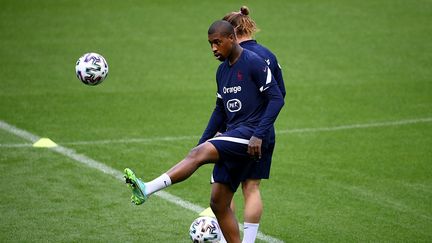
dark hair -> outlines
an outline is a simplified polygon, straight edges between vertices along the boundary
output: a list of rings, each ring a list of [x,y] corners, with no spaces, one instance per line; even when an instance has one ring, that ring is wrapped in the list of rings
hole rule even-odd
[[[226,20],[234,26],[237,36],[252,36],[257,32],[260,30],[257,27],[255,22],[248,16],[250,12],[248,7],[246,6],[242,6],[239,12],[233,12],[226,14],[223,18],[223,20]]]
[[[217,20],[209,27],[208,31],[208,35],[218,32],[224,36],[235,35],[234,27],[228,22],[224,20]]]

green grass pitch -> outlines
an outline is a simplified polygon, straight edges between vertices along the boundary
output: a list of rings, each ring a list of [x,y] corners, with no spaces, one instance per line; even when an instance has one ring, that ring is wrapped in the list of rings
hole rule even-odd
[[[276,53],[283,68],[287,91],[286,104],[277,121],[277,143],[270,180],[262,182],[262,194],[265,208],[260,227],[261,233],[286,242],[432,242],[432,2],[427,0],[305,1],[198,1],[98,0],[94,1],[50,0],[0,0],[0,120],[41,137],[47,137],[59,144],[120,171],[129,166],[145,179],[151,179],[170,168],[194,146],[206,125],[215,101],[215,73],[218,63],[212,56],[207,40],[207,28],[213,21],[246,3],[261,30],[255,38]],[[130,191],[121,181],[51,150],[30,147],[29,142],[0,128],[0,242],[188,242],[188,226],[198,214],[155,196],[139,208],[129,203]],[[110,64],[109,76],[100,86],[91,87],[80,84],[74,73],[75,62],[83,53],[91,51],[101,53]],[[204,166],[186,182],[170,187],[165,191],[201,207],[207,207],[210,193],[209,178],[212,166]],[[242,223],[242,193],[236,193],[237,215]]]

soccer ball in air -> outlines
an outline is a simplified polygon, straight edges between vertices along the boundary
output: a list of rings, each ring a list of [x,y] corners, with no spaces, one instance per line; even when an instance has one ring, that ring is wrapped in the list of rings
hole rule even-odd
[[[87,85],[96,85],[102,83],[107,76],[108,72],[108,65],[105,59],[102,55],[95,53],[86,53],[77,60],[76,67],[76,74],[78,78],[82,82]]]
[[[192,223],[190,227],[190,231],[189,232],[191,240],[195,243],[212,242],[219,242],[221,238],[221,234],[222,234],[218,223],[216,219],[210,217],[204,216],[205,217],[200,217],[195,219]]]

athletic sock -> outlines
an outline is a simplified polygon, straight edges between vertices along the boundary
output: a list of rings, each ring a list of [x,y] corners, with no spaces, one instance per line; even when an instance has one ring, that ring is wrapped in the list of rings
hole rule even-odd
[[[221,231],[221,241],[220,239],[219,243],[227,243],[227,242],[222,233]]]
[[[259,223],[249,223],[245,222],[244,225],[244,230],[243,239],[242,243],[251,243],[255,242],[259,226]]]
[[[145,183],[145,192],[146,196],[149,196],[154,193],[167,187],[171,185],[171,180],[169,176],[165,173],[153,180]]]

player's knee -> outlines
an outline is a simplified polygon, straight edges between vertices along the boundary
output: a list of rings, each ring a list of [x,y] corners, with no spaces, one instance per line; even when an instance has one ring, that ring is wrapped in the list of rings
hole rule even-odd
[[[242,183],[242,189],[244,196],[254,195],[255,194],[259,193],[260,180],[246,180],[246,181]]]
[[[190,150],[187,156],[187,159],[195,163],[199,164],[204,163],[204,160],[203,162],[201,154],[202,152],[202,148],[201,150],[200,146],[198,146]]]
[[[231,204],[227,204],[223,199],[222,201],[221,197],[212,196],[210,202],[210,206],[212,210],[215,214],[217,214],[226,210],[229,209],[230,205]]]
[[[220,200],[216,200],[218,199],[212,197],[210,201],[210,207],[212,210],[216,215],[219,213],[224,211],[224,207]]]
[[[217,215],[221,210],[220,207],[220,205],[218,205],[217,201],[214,200],[214,198],[211,198],[210,203],[210,208],[212,209],[213,213]]]
[[[189,152],[187,156],[189,158],[196,158],[199,153],[199,146],[192,148]]]
[[[212,150],[208,145],[208,144],[205,143],[191,149],[186,158],[187,159],[199,165],[210,163],[217,160],[218,156],[216,150]]]
[[[243,190],[250,191],[259,190],[260,182],[261,181],[257,179],[251,180],[252,179],[248,180],[247,180],[242,183],[242,188]]]

